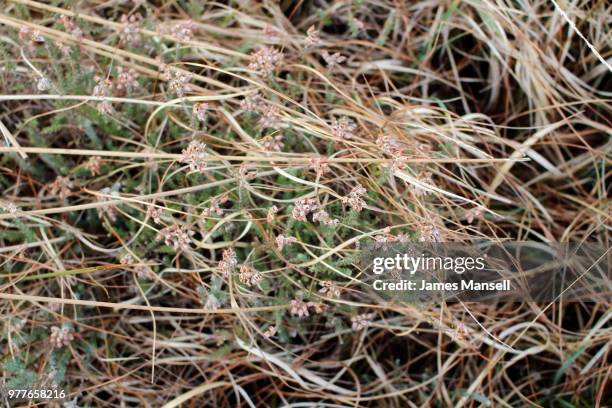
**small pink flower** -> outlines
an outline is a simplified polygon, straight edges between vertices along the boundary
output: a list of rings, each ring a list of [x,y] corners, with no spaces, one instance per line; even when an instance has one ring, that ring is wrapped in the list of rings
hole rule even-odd
[[[192,110],[193,114],[199,121],[204,122],[206,119],[207,114],[210,107],[208,103],[199,102],[201,103],[195,103]]]
[[[147,215],[152,218],[155,224],[161,224],[161,219],[163,212],[162,208],[159,208],[154,206],[150,206],[147,210]]]
[[[294,243],[298,240],[294,237],[289,236],[289,237],[282,235],[278,235],[275,240],[276,242],[277,249],[281,252],[285,245],[289,245]]]
[[[51,81],[47,78],[43,76],[41,76],[37,82],[37,90],[41,92],[44,92],[48,90],[52,87]]]
[[[206,167],[206,158],[208,155],[206,152],[206,144],[202,143],[198,141],[191,141],[187,148],[182,151],[182,155],[180,161],[189,165],[190,171],[194,171],[203,172]]]
[[[262,96],[257,92],[248,95],[242,100],[240,104],[240,108],[246,112],[258,112],[260,108],[264,102]]]
[[[250,266],[244,265],[240,269],[239,276],[239,280],[244,284],[249,287],[258,284],[263,278],[261,274],[257,270],[253,270]]]
[[[309,316],[308,305],[306,305],[308,304],[298,300],[293,299],[295,300],[291,300],[290,305],[290,314],[294,316],[296,316],[300,318],[307,317]]]
[[[284,146],[283,139],[283,134],[279,134],[275,136],[267,135],[262,140],[263,147],[268,151],[275,152],[281,152]]]
[[[173,225],[164,228],[160,230],[157,236],[157,241],[164,240],[165,245],[172,246],[176,250],[180,248],[183,249],[188,249],[191,242],[191,237],[195,234],[188,226],[182,225]]]
[[[71,329],[67,327],[60,328],[54,325],[51,329],[51,334],[49,338],[50,344],[55,348],[60,348],[68,345],[74,340],[74,336]]]
[[[221,215],[223,214],[223,210],[220,206],[221,202],[222,201],[215,198],[213,198],[209,207],[204,209],[202,212],[202,216],[207,217],[211,216],[212,215]]]
[[[270,223],[274,221],[275,216],[278,212],[278,208],[275,206],[273,206],[269,208],[267,214],[267,222]]]
[[[317,157],[315,158],[311,158],[309,162],[309,168],[314,169],[316,173],[319,177],[329,171],[328,160],[329,159],[321,157]]]
[[[268,128],[279,129],[282,119],[280,108],[278,106],[270,104],[262,104],[258,110],[261,115],[258,124],[263,128]]]
[[[313,213],[313,217],[312,218],[313,222],[320,222],[321,224],[328,225],[336,225],[340,222],[339,221],[338,219],[332,219],[328,213],[324,210],[320,208],[317,212]]]
[[[340,139],[351,139],[355,137],[355,132],[357,128],[356,124],[350,119],[346,117],[342,117],[340,120],[335,119],[332,121],[331,130],[333,136]]]
[[[376,143],[379,148],[385,153],[394,156],[402,152],[402,148],[399,142],[394,138],[390,136],[382,136],[377,139]]]
[[[442,234],[438,226],[433,223],[431,223],[422,227],[421,231],[421,235],[418,241],[425,242],[443,242]]]
[[[140,28],[142,21],[142,16],[139,12],[130,16],[123,14],[121,17],[120,21],[123,26],[119,34],[119,38],[121,43],[125,44],[129,44],[135,47],[139,46],[141,42]]]
[[[229,276],[237,265],[237,258],[235,252],[232,248],[227,248],[229,249],[224,250],[222,254],[222,259],[219,263],[217,269],[223,276]]]
[[[112,221],[116,221],[118,211],[115,205],[105,205],[103,206],[97,207],[98,216],[102,219],[105,215]],[[110,201],[119,196],[118,192],[113,190],[109,187],[105,187],[98,192],[102,193],[96,197],[96,201],[101,203],[105,202]]]
[[[367,191],[361,184],[356,185],[347,196],[342,198],[342,203],[349,205],[354,211],[359,212],[363,209],[366,204],[362,197],[366,195]]]
[[[102,158],[99,156],[94,156],[89,159],[85,165],[85,168],[94,176],[98,175],[101,171],[100,167]]]
[[[372,318],[376,315],[373,314],[361,314],[351,318],[352,323],[351,327],[353,331],[359,331],[364,329],[370,326]]]
[[[307,49],[315,47],[321,44],[320,34],[318,30],[316,29],[314,25],[307,30],[307,36],[305,41],[306,45],[305,48]]]
[[[311,212],[316,211],[319,207],[317,201],[313,198],[308,198],[306,199],[300,199],[296,200],[294,207],[292,211],[292,216],[295,220],[300,221],[307,221],[307,215]]]
[[[114,85],[118,91],[122,91],[126,90],[131,91],[134,89],[139,87],[138,79],[138,75],[135,69],[132,68],[128,69],[120,66],[117,68],[118,74],[116,81]]]
[[[337,52],[331,55],[326,51],[323,51],[322,54],[323,58],[330,69],[342,63],[346,60],[346,57],[342,56],[341,54]]]
[[[264,75],[270,75],[275,69],[279,67],[283,59],[283,54],[278,50],[274,48],[264,46],[250,56],[250,61],[248,67],[250,69]]]
[[[194,35],[194,31],[197,27],[193,21],[189,20],[189,21],[179,23],[172,27],[170,34],[175,37],[181,41],[190,41]]]
[[[130,265],[134,263],[134,260],[131,254],[127,253],[120,258],[120,264],[125,265]]]
[[[322,287],[318,292],[322,294],[328,294],[326,295],[332,298],[340,298],[341,294],[341,292],[337,285],[334,282],[330,281],[323,281],[320,283]]]
[[[163,66],[162,69],[162,78],[168,81],[168,85],[170,90],[180,97],[184,97],[187,92],[191,89],[189,82],[191,82],[192,74],[188,72],[179,70],[173,67]]]
[[[67,177],[59,176],[50,185],[49,187],[51,196],[59,196],[59,198],[63,200],[71,193],[71,190],[74,186],[73,182]]]

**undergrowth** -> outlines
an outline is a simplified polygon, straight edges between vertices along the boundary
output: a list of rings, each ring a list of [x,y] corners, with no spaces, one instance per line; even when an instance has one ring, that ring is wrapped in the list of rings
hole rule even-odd
[[[3,388],[64,388],[70,396],[56,406],[284,406],[288,407],[387,406],[606,406],[612,403],[609,389],[610,305],[597,303],[412,305],[381,302],[363,290],[360,250],[374,242],[495,240],[594,242],[609,247],[610,213],[610,4],[605,2],[397,1],[203,2],[172,1],[135,2],[6,0],[0,15],[0,129],[5,143],[0,148],[0,293],[3,331],[0,339]]]

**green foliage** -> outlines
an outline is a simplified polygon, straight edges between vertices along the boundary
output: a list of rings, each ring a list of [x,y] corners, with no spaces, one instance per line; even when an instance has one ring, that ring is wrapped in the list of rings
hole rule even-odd
[[[7,379],[5,387],[7,389],[32,389],[37,380],[37,374],[26,366],[23,360],[18,355],[2,364],[2,367],[5,372]]]

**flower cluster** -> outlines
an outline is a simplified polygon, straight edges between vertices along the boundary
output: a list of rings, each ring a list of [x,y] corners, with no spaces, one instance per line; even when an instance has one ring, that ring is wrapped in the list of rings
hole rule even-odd
[[[190,171],[194,171],[203,172],[206,167],[206,158],[208,155],[206,152],[206,144],[196,141],[192,141],[185,150],[183,149],[180,161],[189,165]]]
[[[267,151],[278,152],[282,151],[284,146],[283,139],[283,134],[279,134],[275,136],[270,135],[266,136],[262,139],[262,145]]]
[[[192,109],[192,113],[199,121],[204,122],[205,122],[207,114],[208,111],[210,107],[208,103],[201,102],[194,104],[194,105]]]
[[[307,215],[311,212],[316,210],[319,206],[317,200],[313,198],[307,198],[305,199],[298,199],[295,203],[295,205],[292,211],[292,216],[295,220],[302,221],[307,221]]]
[[[194,31],[197,27],[193,21],[189,20],[189,21],[182,22],[172,27],[170,31],[170,34],[181,41],[190,41],[194,35]]]
[[[173,92],[178,96],[182,98],[190,89],[189,81],[191,81],[192,75],[188,72],[176,69],[176,68],[165,66],[162,69],[162,78],[169,82],[169,89]]]
[[[313,308],[316,314],[321,314],[325,312],[329,307],[323,303],[308,302],[304,302],[300,300],[294,299],[290,301],[290,309],[289,311],[291,315],[301,318],[310,316],[309,308]]]
[[[250,55],[248,68],[261,74],[266,75],[270,75],[275,69],[279,67],[283,59],[283,54],[278,50],[274,48],[264,46],[257,51]]]
[[[141,41],[140,27],[143,19],[141,13],[136,13],[130,16],[125,14],[121,16],[120,22],[123,26],[119,34],[120,43],[124,44],[128,44],[132,46],[136,47],[140,45]]]
[[[96,82],[96,85],[94,86],[92,95],[95,97],[102,97],[102,98],[110,96],[111,94],[113,84],[109,79],[105,79],[97,76],[93,78]],[[97,109],[101,114],[106,115],[111,115],[114,113],[114,109],[110,101],[105,101],[100,102],[97,106]]]
[[[163,209],[158,207],[153,206],[149,206],[147,210],[147,216],[148,216],[152,218],[155,224],[161,224],[161,218],[163,214]]]
[[[135,265],[133,269],[137,279],[144,280],[151,279],[153,272],[148,265],[144,264],[137,264],[139,265]]]
[[[361,212],[366,204],[362,197],[366,195],[367,191],[361,184],[356,185],[347,196],[342,198],[343,204],[348,205],[352,209],[357,212]]]
[[[118,74],[114,86],[117,91],[122,92],[125,90],[130,91],[139,87],[138,78],[138,74],[134,68],[126,69],[120,65],[117,69]]]
[[[263,103],[263,99],[259,93],[255,92],[248,95],[240,102],[240,108],[246,112],[258,112],[260,107]]]
[[[278,129],[280,125],[282,118],[279,107],[275,105],[265,103],[259,106],[258,111],[261,115],[258,123],[261,128],[269,128]]]
[[[353,331],[358,331],[362,330],[371,325],[371,321],[375,315],[372,313],[370,314],[360,314],[351,318],[352,323],[351,327]]]
[[[267,216],[266,218],[268,223],[272,223],[274,220],[275,216],[278,212],[278,208],[275,206],[273,206],[269,208],[267,212]]]
[[[101,170],[101,164],[102,158],[99,156],[94,156],[89,159],[85,165],[85,167],[92,175],[93,176],[100,174]]]
[[[334,282],[330,281],[322,281],[321,284],[322,287],[318,292],[322,294],[326,294],[328,296],[332,298],[340,298],[341,294],[341,290],[340,289]]]
[[[316,172],[317,176],[321,176],[329,171],[328,159],[323,157],[317,157],[315,158],[311,158],[309,161],[309,168],[313,169]]]
[[[377,146],[383,151],[383,153],[395,156],[402,153],[402,147],[398,141],[394,138],[390,136],[386,135],[387,136],[380,136],[376,141]]]
[[[49,340],[51,344],[54,348],[60,348],[68,345],[74,340],[74,336],[71,329],[69,327],[65,327],[61,328],[56,326],[52,326],[50,335]]]
[[[237,264],[237,259],[235,251],[231,248],[227,248],[229,249],[224,250],[222,254],[222,259],[219,263],[217,269],[222,275],[226,277],[230,275],[236,266]]]
[[[239,280],[244,284],[249,287],[258,284],[263,278],[261,274],[257,271],[247,265],[243,265],[240,269],[239,276]]]
[[[434,222],[427,224],[421,228],[421,235],[418,241],[425,242],[443,242],[442,234],[439,228]]]
[[[285,245],[289,245],[294,243],[298,241],[296,238],[291,236],[286,236],[281,234],[277,236],[275,240],[277,249],[280,251],[282,251]]]
[[[314,25],[307,30],[307,36],[305,40],[305,47],[306,49],[313,48],[321,44],[320,34],[318,30],[316,29]]]
[[[240,179],[240,183],[242,184],[247,182],[247,181],[255,179],[257,176],[257,171],[251,171],[249,170],[253,167],[244,162],[239,166],[239,171],[238,171]]]
[[[331,130],[333,136],[340,139],[350,139],[354,138],[356,129],[357,129],[356,124],[350,119],[346,117],[342,117],[340,120],[335,119],[332,121]]]
[[[36,86],[38,91],[43,92],[47,91],[48,90],[52,87],[52,83],[51,82],[48,78],[44,76],[40,76],[37,82]]]
[[[268,128],[279,129],[282,120],[281,111],[278,106],[268,103],[263,99],[259,93],[252,93],[245,97],[240,104],[241,109],[246,112],[253,112],[259,114],[260,116],[258,123],[261,128]]]
[[[207,217],[208,217],[212,215],[222,215],[223,211],[223,209],[219,205],[226,201],[226,198],[219,199],[215,198],[214,197],[211,201],[210,205],[202,211],[202,216]]]
[[[312,220],[314,222],[319,222],[326,225],[336,225],[339,221],[336,219],[332,219],[329,215],[314,198],[309,198],[305,199],[300,199],[295,202],[295,205],[292,211],[292,216],[295,220],[302,221],[307,221],[307,216],[309,213],[313,213]]]
[[[120,259],[120,264],[123,265],[130,265],[134,263],[134,260],[132,255],[128,253],[125,253]]]
[[[318,222],[325,225],[336,225],[340,222],[339,221],[338,219],[332,219],[328,213],[324,209],[320,208],[315,212],[314,211],[312,218],[313,222]]]
[[[73,182],[67,177],[62,176],[58,176],[49,186],[50,194],[53,196],[57,196],[62,200],[66,198],[71,192],[71,190],[74,186]]]
[[[386,250],[390,244],[396,242],[405,243],[409,242],[409,237],[403,233],[396,236],[389,233],[391,228],[387,227],[383,230],[383,234],[381,234],[374,236],[375,243],[374,246],[377,250],[381,248]]]
[[[330,55],[327,51],[323,51],[322,56],[328,67],[331,69],[338,65],[342,63],[346,60],[346,57],[337,52],[333,54]]]
[[[191,237],[195,234],[188,226],[184,225],[173,225],[161,229],[156,237],[157,241],[161,241],[163,239],[165,244],[172,247],[176,250],[180,248],[183,249],[188,249],[191,242]]]
[[[101,219],[106,215],[111,221],[115,221],[117,217],[117,210],[115,205],[103,205],[97,208],[98,215]],[[99,191],[100,195],[96,196],[96,200],[99,202],[105,202],[110,201],[119,196],[116,190],[106,187]]]
[[[65,57],[69,57],[71,52],[71,48],[59,40],[55,40],[55,45],[63,56]]]
[[[299,300],[293,299],[290,303],[290,314],[294,316],[296,316],[300,318],[309,316],[308,304],[304,302]]]

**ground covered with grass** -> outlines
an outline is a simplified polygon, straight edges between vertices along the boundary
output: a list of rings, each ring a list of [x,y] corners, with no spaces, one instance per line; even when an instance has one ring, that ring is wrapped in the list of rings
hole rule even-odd
[[[280,1],[60,1],[6,0],[0,4],[0,231],[1,386],[5,389],[65,389],[66,399],[30,404],[71,407],[133,406],[154,407],[410,407],[483,406],[602,407],[610,404],[610,303],[500,304],[404,304],[379,301],[363,290],[360,251],[371,243],[490,240],[593,242],[609,248],[611,220],[610,185],[612,48],[609,1]]]

